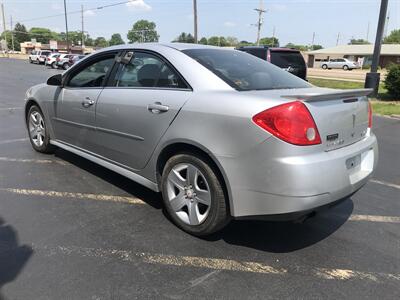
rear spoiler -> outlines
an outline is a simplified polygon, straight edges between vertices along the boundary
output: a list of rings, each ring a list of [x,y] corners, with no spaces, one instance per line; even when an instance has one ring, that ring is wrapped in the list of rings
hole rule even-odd
[[[302,94],[294,95],[286,95],[280,96],[283,98],[302,100],[307,102],[318,101],[330,100],[341,99],[354,98],[366,96],[370,95],[374,90],[369,88],[367,89],[362,89],[340,90],[334,90],[327,92]]]

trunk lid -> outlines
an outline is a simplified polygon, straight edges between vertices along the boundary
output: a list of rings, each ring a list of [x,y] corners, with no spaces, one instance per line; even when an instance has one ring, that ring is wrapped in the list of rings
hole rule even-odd
[[[312,115],[317,126],[321,139],[322,145],[326,151],[337,149],[357,142],[366,136],[368,129],[368,100],[367,96],[373,91],[370,89],[344,90],[322,89],[311,91],[304,93],[292,93],[280,97],[292,100],[299,100],[304,102]]]

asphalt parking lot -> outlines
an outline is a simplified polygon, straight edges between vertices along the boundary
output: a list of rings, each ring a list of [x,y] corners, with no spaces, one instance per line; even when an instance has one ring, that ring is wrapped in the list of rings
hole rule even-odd
[[[400,120],[374,117],[374,130],[378,137],[380,149],[380,162],[373,178],[362,190],[336,207],[301,224],[252,221],[234,221],[222,232],[206,239],[195,238],[179,230],[164,216],[159,195],[93,163],[58,149],[54,155],[45,155],[34,152],[28,140],[23,119],[24,92],[31,86],[45,81],[49,76],[59,71],[21,61],[0,58],[0,295],[0,299],[150,299],[154,298],[185,299],[236,299],[299,298],[400,299]]]

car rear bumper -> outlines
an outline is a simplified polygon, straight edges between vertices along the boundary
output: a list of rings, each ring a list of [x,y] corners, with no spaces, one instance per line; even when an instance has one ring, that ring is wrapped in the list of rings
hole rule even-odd
[[[278,139],[272,138],[260,145],[248,155],[238,158],[219,158],[229,180],[231,200],[231,213],[233,217],[292,214],[300,212],[309,212],[321,206],[325,206],[347,197],[357,191],[367,182],[376,166],[378,157],[378,148],[376,138],[373,134],[369,134],[363,140],[348,146],[328,152],[307,153],[308,149],[300,150],[305,152],[294,156],[295,151],[294,147],[299,148],[288,144],[284,145]]]

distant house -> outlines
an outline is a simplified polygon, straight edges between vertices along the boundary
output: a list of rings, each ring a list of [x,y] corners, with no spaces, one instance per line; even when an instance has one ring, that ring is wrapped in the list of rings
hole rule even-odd
[[[372,57],[374,48],[374,44],[368,44],[366,45],[344,45],[312,51],[307,52],[308,58],[308,67],[320,67],[321,62],[336,58],[347,58],[354,61],[361,61],[365,65],[371,65]],[[381,50],[381,55],[380,57],[379,66],[383,68],[392,63],[400,64],[400,44],[383,44]]]
[[[34,50],[50,50],[55,52],[66,53],[67,53],[67,46],[66,42],[62,41],[55,41],[51,40],[49,44],[43,44],[32,41],[25,42],[20,44],[21,48],[21,53],[25,54],[29,54]],[[90,53],[94,51],[95,50],[91,47],[86,47],[82,48],[81,46],[70,45],[69,50],[70,53],[77,54]]]

